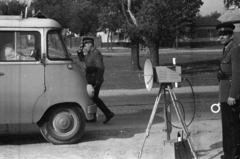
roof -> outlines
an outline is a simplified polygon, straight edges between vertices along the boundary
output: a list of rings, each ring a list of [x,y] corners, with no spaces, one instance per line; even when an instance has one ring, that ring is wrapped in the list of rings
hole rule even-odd
[[[236,8],[234,9],[230,9],[225,11],[218,19],[219,21],[224,22],[234,22],[232,23],[237,22],[235,23],[239,22],[240,22],[240,8]]]
[[[37,28],[62,28],[62,26],[56,21],[52,19],[42,18],[32,18],[34,17],[24,19],[20,16],[0,16],[0,28],[6,27],[9,28],[30,28],[28,27]]]

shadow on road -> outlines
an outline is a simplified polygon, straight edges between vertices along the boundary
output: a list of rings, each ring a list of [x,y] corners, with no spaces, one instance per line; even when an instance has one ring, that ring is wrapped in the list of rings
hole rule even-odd
[[[210,144],[210,149],[201,150],[197,151],[198,157],[199,157],[206,156],[204,155],[208,152],[211,152],[215,149],[221,148],[222,146],[222,140],[221,142],[217,142],[211,145]],[[216,157],[221,155],[222,153],[223,155],[223,151],[217,151],[219,152],[210,158],[208,159],[212,159],[216,158]]]
[[[35,144],[46,143],[48,142],[44,139],[40,133],[33,133],[31,134],[5,134],[0,136],[0,145],[5,145],[3,146],[10,145],[20,145]]]
[[[146,129],[151,115],[152,109],[143,109],[140,111],[135,113],[127,114],[116,114],[112,120],[108,123],[103,125],[102,121],[104,121],[104,117],[102,114],[99,119],[96,123],[89,123],[87,126],[86,131],[80,141],[81,142],[89,142],[99,140],[106,140],[112,138],[130,138],[137,134],[142,133],[144,133]],[[162,108],[158,108],[158,109],[155,116],[154,115],[153,125],[156,124],[163,123],[164,119],[158,114],[162,113],[163,109]]]

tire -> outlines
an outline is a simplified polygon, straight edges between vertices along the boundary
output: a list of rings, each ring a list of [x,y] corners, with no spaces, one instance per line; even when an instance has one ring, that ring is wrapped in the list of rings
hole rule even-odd
[[[80,139],[83,134],[86,124],[86,120],[85,115],[82,109],[76,106],[77,107],[60,107],[49,111],[46,115],[44,120],[40,122],[42,124],[38,124],[40,129],[40,131],[44,138],[48,141],[54,144],[71,144],[75,143]]]

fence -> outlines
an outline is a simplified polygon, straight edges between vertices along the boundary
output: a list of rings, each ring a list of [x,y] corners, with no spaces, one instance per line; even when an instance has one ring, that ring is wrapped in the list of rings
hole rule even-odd
[[[82,42],[82,37],[65,37],[64,39],[65,43],[68,48],[72,48],[79,47]],[[102,44],[101,39],[101,37],[90,37],[94,39],[94,44],[96,48],[102,47],[101,44]]]

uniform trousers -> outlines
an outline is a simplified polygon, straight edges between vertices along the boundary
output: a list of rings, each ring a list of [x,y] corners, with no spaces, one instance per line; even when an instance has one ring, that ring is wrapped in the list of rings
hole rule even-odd
[[[103,112],[105,116],[109,116],[110,113],[111,115],[111,112],[107,107],[103,101],[99,98],[99,94],[101,86],[101,84],[97,85],[93,85],[94,87],[94,92],[95,90],[93,101],[102,112]]]
[[[233,159],[234,155],[236,152],[237,146],[240,142],[240,124],[239,113],[239,109],[233,109],[240,107],[237,105],[231,106],[226,103],[227,102],[222,102],[221,105],[222,126],[222,140],[224,156],[225,159]]]

